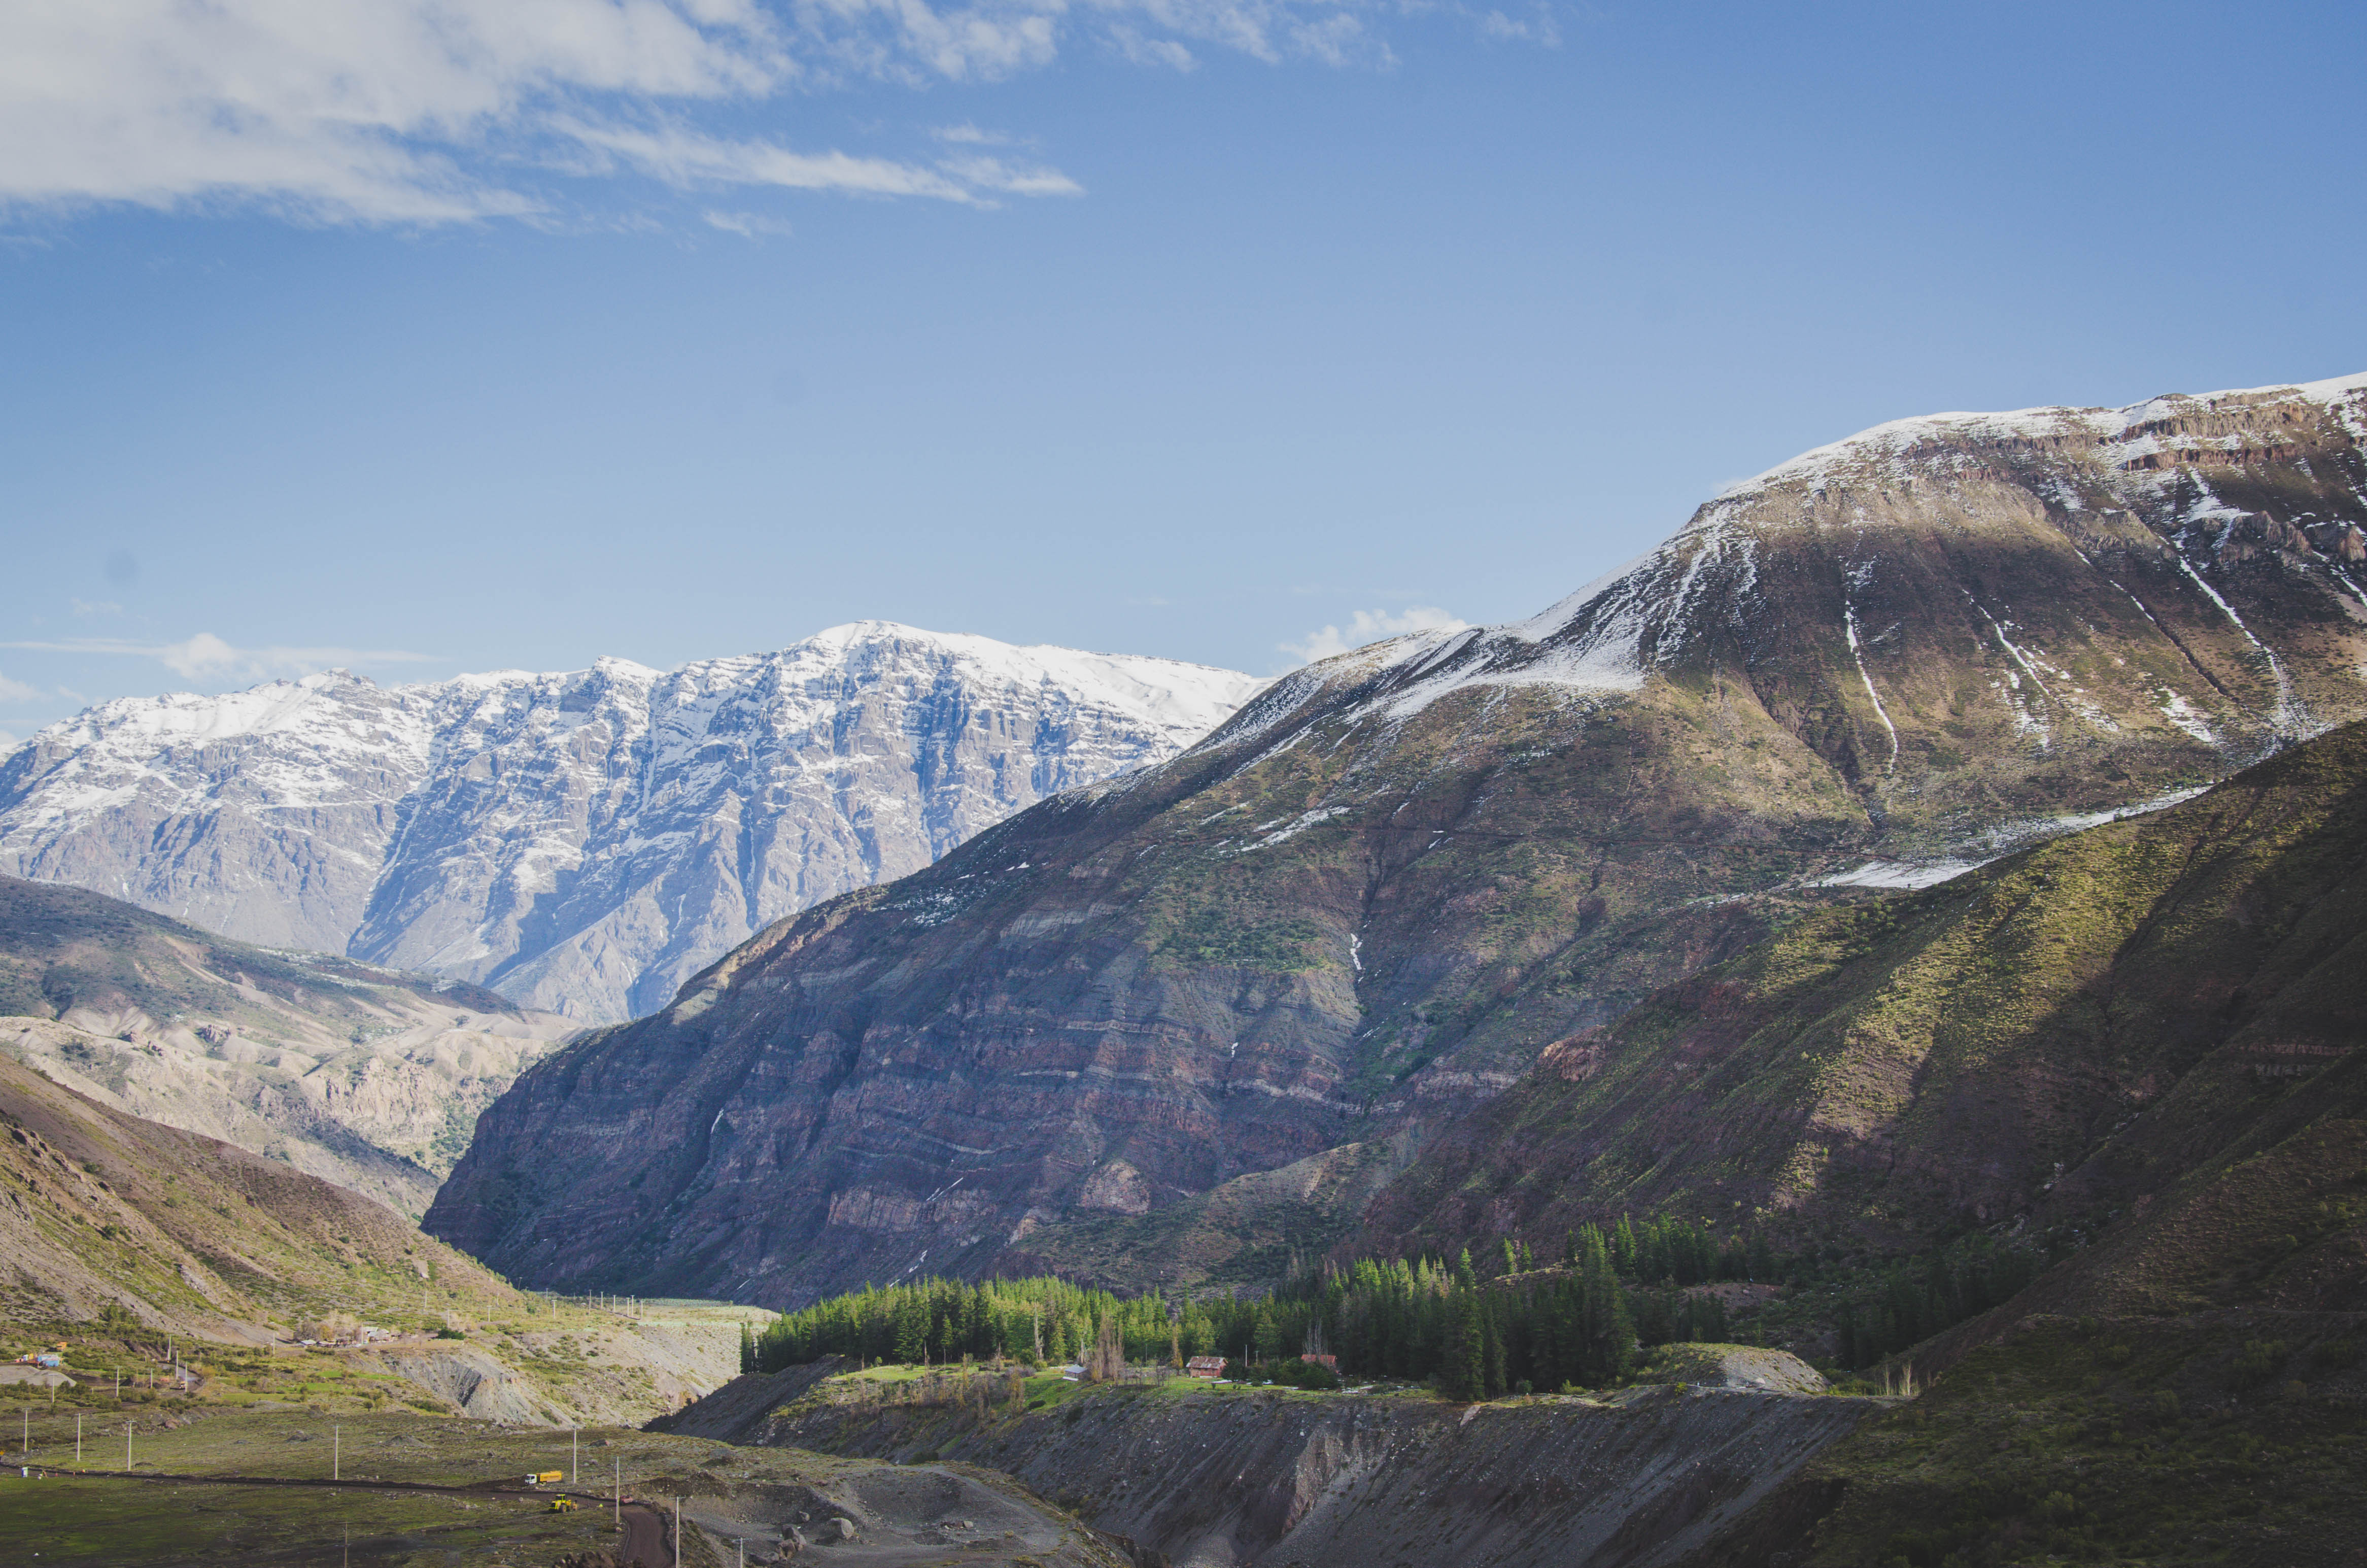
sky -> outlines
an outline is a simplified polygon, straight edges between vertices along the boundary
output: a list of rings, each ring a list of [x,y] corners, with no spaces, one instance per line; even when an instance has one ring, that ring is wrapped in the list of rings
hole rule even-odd
[[[10,0],[0,19],[0,747],[109,697],[231,688],[338,664],[389,682],[622,656],[655,666],[770,648],[860,618],[1272,672],[1398,630],[1524,617],[1663,539],[1723,484],[1886,419],[1943,410],[2101,403],[2367,370],[2367,211],[2357,199],[2367,8],[2352,5],[1356,5],[1262,0]]]

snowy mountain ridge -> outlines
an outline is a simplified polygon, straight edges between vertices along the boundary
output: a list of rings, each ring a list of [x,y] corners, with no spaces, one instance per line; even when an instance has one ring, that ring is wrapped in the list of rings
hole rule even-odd
[[[0,763],[0,871],[84,885],[249,941],[341,952],[487,983],[529,1005],[595,1021],[662,1006],[680,982],[769,921],[828,897],[921,868],[973,833],[1046,796],[1170,757],[1229,715],[1259,684],[1248,676],[1160,659],[1030,647],[866,620],[831,629],[780,652],[705,660],[663,672],[615,657],[562,674],[503,671],[389,687],[340,669],[223,695],[114,699],[42,731]]]
[[[1707,632],[1749,624],[1767,603],[1758,562],[1770,540],[1829,509],[1811,525],[1849,538],[1835,621],[1896,762],[1896,742],[1866,653],[1886,633],[1862,624],[1861,603],[1902,553],[1882,514],[1889,496],[1940,485],[2016,485],[2073,527],[2072,556],[2125,597],[2122,578],[2098,564],[2130,548],[2123,534],[2141,516],[2155,533],[2143,551],[2179,575],[2258,653],[2273,678],[2267,728],[2287,742],[2325,724],[2294,704],[2282,655],[2261,640],[2213,580],[2260,555],[2315,580],[2367,622],[2367,535],[2341,511],[2304,509],[2285,517],[2256,494],[2230,502],[2223,488],[2249,489],[2253,466],[2294,461],[2330,434],[2354,450],[2367,443],[2367,372],[2306,383],[2196,394],[2166,394],[2119,409],[2049,406],[2002,413],[1941,413],[1891,421],[1802,454],[1721,492],[1665,542],[1524,620],[1499,626],[1415,632],[1373,644],[1274,684],[1243,717],[1288,714],[1323,681],[1372,681],[1363,711],[1401,722],[1445,695],[1471,687],[1556,687],[1570,696],[1630,694]],[[2012,608],[1967,598],[1985,632],[2017,666],[2001,699],[2016,706],[2026,735],[2047,738],[2063,722],[2110,727],[2063,668],[2016,638]],[[2199,716],[2203,693],[2161,682],[2156,704],[2170,722],[2214,746],[2225,737]],[[1991,525],[1962,513],[1950,528],[1967,540]],[[2350,489],[2337,468],[2326,481]]]

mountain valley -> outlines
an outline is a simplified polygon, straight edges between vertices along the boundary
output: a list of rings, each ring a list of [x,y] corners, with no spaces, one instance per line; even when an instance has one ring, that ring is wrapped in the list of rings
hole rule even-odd
[[[0,767],[0,1304],[15,1344],[67,1344],[74,1375],[17,1368],[22,1425],[62,1469],[66,1408],[108,1411],[205,1474],[311,1464],[321,1415],[393,1473],[451,1477],[550,1446],[579,1422],[686,1507],[683,1561],[724,1562],[735,1540],[827,1560],[1290,1568],[1447,1561],[1722,1568],[1948,1568],[2078,1561],[2342,1564],[2367,1521],[2367,1100],[2359,958],[2367,841],[2367,377],[2097,408],[1936,415],[1877,427],[1727,488],[1658,551],[1523,623],[1394,637],[1259,686],[1222,672],[859,625],[756,660],[379,688],[346,676],[91,710]],[[595,1534],[561,1521],[503,1550],[553,1564]],[[461,1505],[405,1498],[406,1529],[475,1530]],[[88,1373],[120,1358],[151,1382],[114,1404]]]

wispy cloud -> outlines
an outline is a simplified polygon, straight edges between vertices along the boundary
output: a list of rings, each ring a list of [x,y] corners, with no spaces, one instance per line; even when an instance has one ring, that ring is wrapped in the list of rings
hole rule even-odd
[[[940,159],[933,165],[840,153],[805,153],[765,141],[711,138],[682,127],[627,128],[566,121],[561,124],[583,147],[615,157],[666,183],[682,187],[767,187],[796,190],[825,190],[888,197],[917,197],[986,205],[995,194],[1035,196],[1082,194],[1082,187],[1059,171],[1039,167],[1014,167],[991,156],[963,155]]]
[[[0,673],[0,702],[23,702],[38,700],[50,695],[38,687],[11,678]]]
[[[199,632],[179,642],[155,644],[112,639],[73,639],[51,642],[22,641],[0,642],[4,648],[89,655],[125,655],[155,659],[176,674],[191,680],[233,676],[265,679],[274,676],[301,675],[337,666],[431,662],[433,655],[398,650],[368,650],[340,647],[238,647],[210,632]]]
[[[708,210],[701,213],[702,220],[715,229],[751,239],[771,236],[789,236],[794,231],[786,221],[757,213]]]
[[[74,614],[81,616],[121,613],[123,607],[115,601],[91,601],[73,597],[68,602]]]
[[[1470,624],[1435,607],[1410,607],[1396,614],[1382,609],[1354,610],[1346,628],[1330,624],[1308,634],[1301,642],[1278,644],[1281,650],[1310,664],[1384,638],[1428,630],[1459,631]]]
[[[1547,48],[1557,47],[1561,40],[1559,27],[1551,10],[1545,5],[1535,5],[1525,18],[1517,19],[1500,10],[1489,9],[1478,17],[1477,26],[1480,37],[1493,41],[1534,43]]]
[[[1135,62],[1188,70],[1199,48],[1337,65],[1386,64],[1392,56],[1368,20],[1407,14],[1403,0],[988,0],[943,6],[922,0],[13,0],[0,7],[0,204],[45,210],[121,202],[162,209],[257,204],[306,222],[426,224],[551,213],[565,199],[557,180],[628,174],[685,187],[751,186],[980,202],[994,196],[1074,195],[1077,184],[1058,171],[796,149],[778,138],[717,135],[697,119],[859,79],[910,84],[994,81],[1047,66],[1079,40]],[[1486,36],[1534,36],[1537,23],[1461,11]],[[937,133],[948,145],[999,146],[1003,139],[968,124]]]

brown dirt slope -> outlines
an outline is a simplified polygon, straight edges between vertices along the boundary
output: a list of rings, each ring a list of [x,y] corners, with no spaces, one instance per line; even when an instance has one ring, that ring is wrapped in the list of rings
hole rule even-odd
[[[472,1260],[420,1233],[383,1206],[233,1146],[120,1113],[50,1082],[16,1062],[0,1058],[0,1244],[7,1271],[0,1312],[22,1321],[91,1320],[113,1306],[151,1327],[221,1339],[258,1339],[266,1318],[371,1312],[396,1301],[464,1302],[470,1311],[515,1305],[515,1292]]]
[[[551,1015],[525,1012],[492,992],[323,955],[266,949],[234,941],[81,888],[0,877],[0,1051],[117,1108],[221,1139],[357,1190],[416,1219],[472,1134],[477,1115],[528,1063],[552,1050],[576,1027]]]

